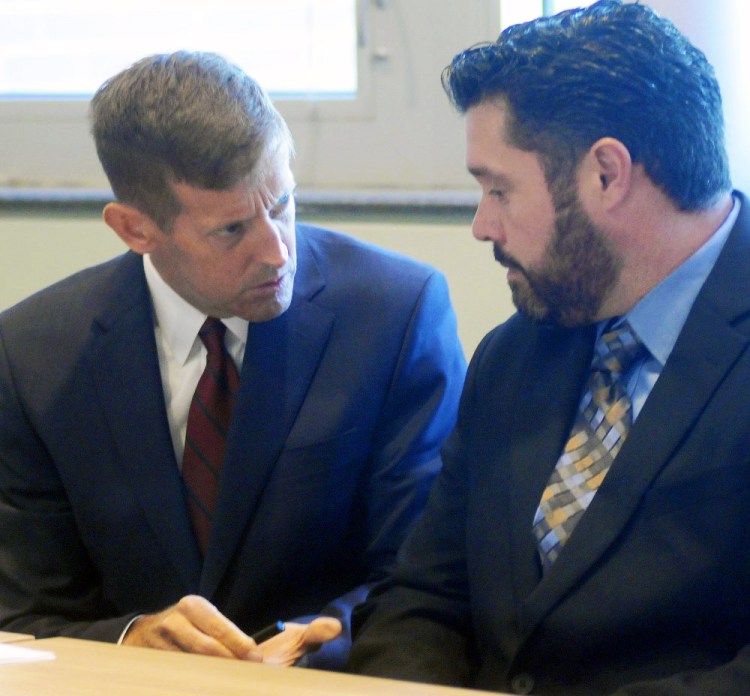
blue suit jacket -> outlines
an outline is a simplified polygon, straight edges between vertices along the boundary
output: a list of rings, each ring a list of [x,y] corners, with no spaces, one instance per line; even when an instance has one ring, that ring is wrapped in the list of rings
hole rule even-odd
[[[424,514],[404,548],[402,562],[390,586],[380,586],[360,616],[370,616],[355,639],[350,668],[358,672],[540,695],[714,696],[750,694],[750,316],[750,202],[743,198],[741,213],[710,276],[699,293],[667,364],[603,483],[550,572],[542,576],[531,525],[542,492],[569,435],[593,352],[595,328],[546,329],[518,315],[486,337],[472,360],[455,431],[444,448],[444,465]]]
[[[212,537],[203,563],[190,525],[168,427],[154,336],[152,312],[141,257],[132,253],[80,273],[28,299],[0,316],[0,626],[41,636],[66,635],[115,641],[132,615],[163,609],[187,593],[201,593],[248,633],[274,621],[322,612],[348,617],[351,603],[363,595],[354,589],[381,576],[421,508],[439,465],[439,447],[453,425],[465,367],[444,278],[432,268],[324,230],[298,225],[298,267],[293,300],[287,312],[272,321],[250,325],[238,399],[228,441]]]

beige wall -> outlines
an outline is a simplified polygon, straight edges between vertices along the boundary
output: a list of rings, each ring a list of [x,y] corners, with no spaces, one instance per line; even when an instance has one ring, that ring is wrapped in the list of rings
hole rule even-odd
[[[315,223],[329,226],[432,264],[446,274],[459,323],[459,334],[468,357],[485,333],[509,315],[512,310],[503,270],[493,261],[491,247],[472,239],[468,224],[450,224],[386,222],[319,221]],[[124,250],[123,244],[95,215],[68,216],[0,216],[0,309],[6,308],[35,291],[80,269],[111,257]]]

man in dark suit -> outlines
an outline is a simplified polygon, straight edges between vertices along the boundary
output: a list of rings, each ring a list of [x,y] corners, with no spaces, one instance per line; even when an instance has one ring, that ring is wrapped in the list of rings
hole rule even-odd
[[[519,313],[485,337],[471,361],[456,428],[443,449],[444,464],[422,517],[402,548],[397,569],[355,613],[355,638],[349,668],[361,673],[541,695],[712,696],[750,694],[750,437],[750,211],[747,199],[730,189],[719,88],[705,56],[647,6],[609,1],[504,30],[496,43],[474,47],[456,56],[444,74],[444,86],[467,122],[467,166],[483,189],[472,231],[478,239],[492,241],[497,260],[505,267]]]
[[[325,230],[295,223],[292,140],[285,124],[257,83],[216,55],[182,53],[146,58],[104,84],[92,100],[93,131],[98,152],[118,200],[106,206],[103,218],[132,250],[120,258],[72,276],[8,310],[0,318],[0,626],[41,636],[65,635],[210,654],[287,663],[341,631],[337,620],[313,619],[320,613],[343,622],[345,634],[308,659],[317,666],[339,665],[347,649],[350,608],[385,571],[420,510],[439,467],[439,447],[453,425],[465,368],[445,279],[432,268]],[[209,503],[187,478],[188,450],[210,459],[190,425],[208,352],[198,335],[206,319],[224,338],[215,385],[229,383],[234,406],[225,439],[215,503]],[[249,635],[278,620],[296,620],[280,635],[259,646]],[[188,509],[202,516],[202,533],[194,533]],[[213,419],[216,413],[202,395],[200,403]],[[237,389],[223,371],[240,375]]]

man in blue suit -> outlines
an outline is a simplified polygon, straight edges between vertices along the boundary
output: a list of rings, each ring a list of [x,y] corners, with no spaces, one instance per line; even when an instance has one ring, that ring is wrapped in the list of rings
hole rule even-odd
[[[349,609],[384,572],[422,507],[439,465],[439,447],[453,425],[465,367],[444,277],[427,266],[325,230],[295,222],[292,140],[286,125],[258,85],[238,69],[213,54],[180,53],[146,58],[105,83],[92,100],[93,131],[99,155],[117,199],[104,209],[104,219],[132,251],[119,258],[66,279],[10,309],[0,317],[0,626],[41,636],[62,635],[258,660],[292,663],[308,648],[338,635],[339,621],[313,620],[316,615],[335,617],[344,625],[343,635],[307,658],[317,666],[335,667],[347,652]],[[193,531],[181,471],[191,402],[207,358],[197,334],[209,316],[223,321],[224,349],[240,373],[215,504],[202,545]],[[259,648],[250,635],[279,619],[298,620]],[[304,645],[291,655],[289,643]]]
[[[471,361],[456,428],[443,449],[444,464],[424,513],[404,545],[397,569],[356,614],[350,669],[358,672],[542,696],[741,696],[750,690],[750,202],[730,187],[719,86],[706,57],[667,21],[642,4],[607,1],[507,29],[496,42],[457,54],[444,75],[446,90],[466,119],[467,165],[483,191],[472,229],[478,239],[489,241],[507,275],[519,313],[486,336]]]

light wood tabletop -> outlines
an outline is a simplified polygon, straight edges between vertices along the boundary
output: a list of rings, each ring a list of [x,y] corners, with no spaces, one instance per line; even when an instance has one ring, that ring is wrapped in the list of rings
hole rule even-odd
[[[55,660],[12,664],[0,664],[0,695],[5,696],[80,696],[179,696],[393,696],[478,696],[485,692],[364,677],[299,668],[283,668],[231,660],[64,638],[51,638],[20,644],[25,647],[55,653]]]
[[[34,640],[34,637],[32,635],[0,631],[0,643],[11,643]]]

